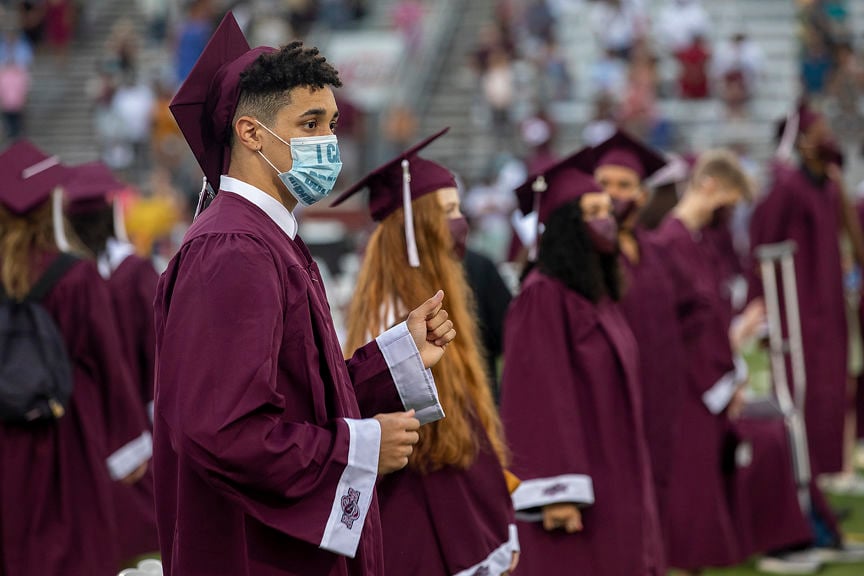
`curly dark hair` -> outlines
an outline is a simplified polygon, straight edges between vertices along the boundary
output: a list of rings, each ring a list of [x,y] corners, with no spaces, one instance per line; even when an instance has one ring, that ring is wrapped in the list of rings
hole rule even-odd
[[[595,304],[606,296],[616,301],[620,300],[622,293],[622,286],[617,254],[600,254],[595,250],[585,225],[578,198],[558,208],[550,215],[540,240],[537,267],[543,273],[561,281],[570,288]]]
[[[236,111],[235,118],[245,115],[255,116],[265,122],[272,122],[280,109],[290,102],[290,91],[298,87],[306,87],[317,90],[326,86],[341,87],[338,71],[321,56],[317,48],[304,48],[302,42],[296,41],[283,46],[279,51],[262,54],[240,74],[240,95]]]

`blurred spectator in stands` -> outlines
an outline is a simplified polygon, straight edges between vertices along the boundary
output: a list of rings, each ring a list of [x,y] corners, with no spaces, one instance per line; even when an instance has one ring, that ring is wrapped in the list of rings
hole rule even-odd
[[[545,102],[554,102],[572,99],[572,82],[569,70],[563,55],[560,50],[559,46],[553,37],[545,40],[538,54],[535,64],[540,77],[538,84],[538,100]]]
[[[862,140],[862,131],[864,127],[860,106],[861,95],[864,91],[864,71],[853,46],[849,43],[841,43],[836,50],[836,65],[828,84],[828,94],[833,102],[831,118],[834,132],[841,141],[848,144],[860,144]]]
[[[582,132],[582,141],[585,146],[593,146],[597,145],[611,137],[616,131],[618,113],[616,100],[611,93],[600,93],[595,97],[594,104],[594,113],[592,119],[587,123]]]
[[[295,35],[291,27],[290,19],[282,6],[270,3],[264,4],[258,3],[254,10],[248,7],[248,29],[247,36],[252,46],[281,46],[287,43],[287,39],[293,39]]]
[[[829,48],[822,37],[815,30],[811,30],[803,36],[803,49],[800,64],[800,76],[804,95],[811,99],[818,99],[825,91],[830,73],[832,69],[833,61]]]
[[[138,71],[138,65],[140,45],[138,34],[132,21],[125,18],[116,21],[112,27],[106,45],[106,65],[117,74],[121,76],[136,75]]]
[[[719,87],[720,95],[726,106],[730,117],[741,118],[745,116],[747,105],[755,93],[758,80],[762,73],[764,65],[764,57],[761,48],[744,33],[737,33],[729,40],[722,43],[718,48],[712,64],[712,74],[715,85]]]
[[[168,27],[172,14],[172,9],[176,8],[176,3],[171,0],[137,0],[139,11],[146,21],[147,27],[147,43],[153,46],[158,46],[165,42],[167,37]]]
[[[76,13],[76,6],[73,0],[45,0],[44,37],[54,53],[58,66],[65,71],[65,65],[68,55],[69,44],[71,43],[75,27]]]
[[[541,43],[554,43],[554,30],[555,20],[548,4],[547,0],[531,0],[525,10],[521,20],[527,33],[534,39]]]
[[[18,10],[19,24],[23,32],[32,46],[38,46],[42,41],[44,29],[44,22],[46,6],[43,0],[23,0],[18,3]]]
[[[602,0],[595,3],[591,15],[591,24],[600,45],[604,50],[624,60],[629,60],[634,47],[640,40],[644,38],[647,26],[647,18],[640,3],[633,0]]]
[[[103,160],[115,170],[127,172],[128,180],[141,182],[145,171],[149,165],[149,151],[153,109],[155,99],[153,91],[147,83],[140,81],[133,75],[122,76],[121,82],[114,94],[111,104],[111,116],[117,124],[108,154]]]
[[[31,84],[30,69],[33,59],[33,51],[27,39],[17,26],[14,18],[8,18],[5,23],[0,38],[0,109],[3,115],[5,134],[8,139],[13,140],[22,136],[24,131],[23,120]]]
[[[397,154],[401,151],[409,147],[413,144],[417,137],[419,125],[418,119],[416,114],[409,104],[403,102],[399,99],[391,104],[385,116],[384,127],[384,133],[388,143],[389,149],[387,153],[388,156]]]
[[[399,31],[402,37],[409,54],[416,54],[422,45],[422,39],[424,16],[424,8],[423,3],[419,0],[400,0],[393,5],[390,13],[390,17],[393,27]]]
[[[698,35],[693,38],[689,47],[677,52],[675,56],[679,64],[679,95],[685,99],[703,99],[709,97],[708,67],[711,55],[703,37]]]
[[[176,77],[176,81],[178,85],[185,80],[210,38],[213,30],[213,11],[211,0],[191,0],[178,31],[174,58]]]
[[[617,97],[621,97],[625,92],[628,80],[628,65],[617,57],[612,51],[606,50],[602,56],[594,61],[591,65],[589,75],[589,84],[594,95],[599,96],[607,95]]]
[[[656,100],[658,83],[657,64],[657,58],[643,42],[634,47],[633,55],[628,72],[627,85],[620,106],[620,121],[625,128],[636,136],[646,140],[657,118]]]
[[[514,100],[514,74],[513,63],[509,55],[503,48],[493,50],[490,55],[487,68],[482,78],[483,95],[491,112],[492,132],[506,150],[510,142],[512,125],[511,124],[511,110]]]
[[[508,153],[501,153],[492,158],[483,181],[475,185],[465,196],[463,203],[463,213],[470,219],[472,230],[469,240],[469,247],[483,254],[495,262],[502,262],[507,255],[512,233],[510,217],[516,206],[516,199],[513,190],[526,179],[527,173],[524,165],[520,159]]]
[[[154,99],[151,114],[151,149],[150,154],[154,166],[166,168],[173,171],[177,169],[188,152],[186,145],[178,126],[169,108],[174,92],[173,83],[167,78],[158,78],[154,83]]]
[[[288,8],[288,12],[289,22],[294,32],[295,36],[293,39],[301,40],[305,39],[317,17],[317,3],[312,0],[283,0],[283,2]],[[276,44],[280,46],[288,42],[287,41]]]
[[[318,17],[327,27],[337,30],[347,28],[350,23],[355,20],[356,16],[352,8],[346,0],[319,0],[318,5]]]
[[[700,0],[673,0],[665,5],[660,14],[656,34],[657,39],[671,54],[675,54],[686,51],[692,47],[697,37],[707,38],[710,26],[709,16]]]
[[[528,174],[538,173],[554,163],[558,158],[553,149],[555,138],[555,126],[552,120],[545,112],[541,110],[522,121],[519,127],[521,139],[528,151],[525,161],[526,170]]]

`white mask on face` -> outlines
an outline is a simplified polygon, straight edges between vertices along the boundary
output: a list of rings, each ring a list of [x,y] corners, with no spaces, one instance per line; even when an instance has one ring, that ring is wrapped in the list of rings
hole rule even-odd
[[[332,191],[342,167],[341,157],[336,135],[291,138],[289,143],[259,121],[260,125],[272,135],[291,149],[292,167],[288,172],[281,172],[259,149],[258,154],[278,173],[280,179],[292,195],[304,206],[310,206],[327,197]]]

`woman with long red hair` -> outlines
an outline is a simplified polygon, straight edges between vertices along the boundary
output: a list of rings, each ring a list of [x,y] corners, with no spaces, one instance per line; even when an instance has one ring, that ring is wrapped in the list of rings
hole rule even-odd
[[[445,167],[417,156],[419,151],[445,132],[440,132],[398,156],[347,190],[334,205],[368,186],[370,212],[378,224],[369,241],[349,313],[346,351],[351,351],[402,319],[434,284],[445,291],[450,319],[460,336],[448,345],[448,354],[432,370],[446,418],[421,427],[420,438],[405,470],[379,480],[378,489],[384,537],[386,573],[440,576],[476,574],[507,575],[515,568],[518,552],[513,510],[505,470],[507,451],[488,382],[473,309],[473,298],[461,265],[468,225],[461,213],[455,178]],[[412,530],[404,530],[406,516],[411,519]]]

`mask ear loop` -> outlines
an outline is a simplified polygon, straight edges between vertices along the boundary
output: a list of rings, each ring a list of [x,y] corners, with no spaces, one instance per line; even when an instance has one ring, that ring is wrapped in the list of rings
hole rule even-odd
[[[403,206],[405,231],[407,250],[409,265],[413,268],[419,268],[420,264],[413,221],[413,211],[410,186],[411,178],[409,170],[409,163],[407,159],[403,159],[401,164],[402,168],[403,184]]]

